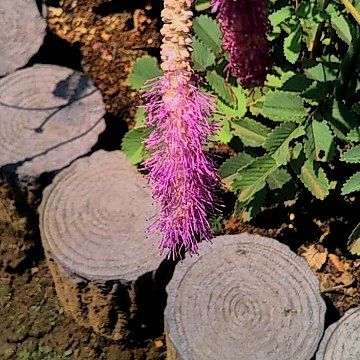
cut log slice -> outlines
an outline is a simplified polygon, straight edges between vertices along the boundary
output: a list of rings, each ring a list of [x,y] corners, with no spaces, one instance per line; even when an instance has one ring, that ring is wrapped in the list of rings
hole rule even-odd
[[[1,0],[0,3],[0,57],[0,76],[10,73],[17,69],[26,65],[30,59],[39,49],[43,42],[46,32],[46,21],[42,17],[37,7],[35,0]]]
[[[284,245],[272,239],[246,234],[216,237],[212,245],[201,243],[200,257],[188,257],[176,267],[174,275],[167,288],[168,298],[165,314],[165,329],[167,337],[168,359],[205,360],[217,359],[257,360],[261,359],[272,360],[309,360],[315,352],[322,335],[324,325],[325,305],[320,295],[318,281],[304,260],[292,252]]]
[[[9,169],[17,174],[21,178],[36,178],[42,173],[61,169],[80,156],[86,154],[97,141],[99,135],[105,128],[105,122],[103,118],[105,113],[104,106],[100,92],[91,83],[89,78],[80,73],[67,68],[51,65],[36,65],[30,68],[20,70],[0,80],[0,167],[7,165]]]
[[[360,307],[358,307],[347,311],[341,319],[328,327],[321,342],[316,356],[316,360],[356,360],[360,359]]]
[[[71,315],[82,325],[91,327],[105,336],[115,339],[125,338],[131,320],[144,310],[139,307],[139,294],[144,292],[148,303],[152,303],[153,292],[157,287],[155,275],[162,262],[157,245],[158,239],[154,236],[146,237],[147,221],[155,216],[157,208],[152,205],[151,193],[143,178],[120,151],[111,152],[99,151],[89,157],[80,159],[58,174],[51,185],[45,189],[43,199],[39,209],[40,229],[42,241],[59,298],[65,309]],[[154,307],[151,312],[157,312]]]

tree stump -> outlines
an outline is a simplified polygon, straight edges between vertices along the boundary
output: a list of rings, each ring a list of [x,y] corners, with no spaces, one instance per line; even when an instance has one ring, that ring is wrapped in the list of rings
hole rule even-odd
[[[100,92],[91,83],[89,78],[80,73],[67,68],[51,65],[36,65],[30,68],[20,70],[0,80],[0,166],[7,175],[13,176],[20,182],[28,182],[39,177],[42,173],[61,169],[69,164],[75,159],[89,152],[98,139],[99,134],[105,130],[105,122],[103,118],[105,113],[104,106]]]
[[[326,329],[325,334],[320,344],[319,349],[316,355],[316,360],[325,360],[329,359],[334,360],[356,360],[360,359],[360,307],[358,307],[347,311],[344,315],[338,322],[331,325]]]
[[[39,209],[40,229],[42,242],[58,296],[63,307],[79,324],[89,327],[107,337],[117,340],[125,338],[130,330],[142,321],[142,326],[163,312],[161,296],[165,297],[165,284],[161,285],[162,259],[155,244],[159,241],[153,235],[146,239],[147,219],[153,218],[157,210],[152,204],[151,194],[143,178],[120,151],[111,152],[99,151],[89,157],[80,159],[58,174],[51,185],[45,189],[43,199]]]
[[[167,288],[168,298],[165,314],[165,329],[167,337],[168,360],[236,359],[243,360],[309,360],[316,350],[322,335],[324,325],[325,305],[320,295],[318,281],[304,260],[295,254],[286,246],[272,239],[248,234],[216,237],[212,245],[202,243],[199,257],[186,257],[184,261],[176,267],[174,275]]]
[[[42,17],[37,7],[35,0],[1,0],[0,3],[0,57],[0,76],[10,73],[17,69],[26,65],[30,59],[39,49],[43,42],[46,32],[46,21]]]

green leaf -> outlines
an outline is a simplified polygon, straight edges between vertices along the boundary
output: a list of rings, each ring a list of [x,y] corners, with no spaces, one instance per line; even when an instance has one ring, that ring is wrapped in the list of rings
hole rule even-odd
[[[143,138],[148,136],[150,134],[151,130],[147,128],[140,128],[134,129],[126,133],[123,139],[122,144],[122,150],[129,158],[134,165],[141,163],[145,159],[146,155],[146,151],[143,142]]]
[[[351,130],[347,136],[347,140],[351,142],[360,142],[360,127],[358,127],[356,128]]]
[[[282,30],[281,29],[278,25],[287,20],[291,17],[292,13],[292,8],[289,6],[285,6],[280,9],[269,15],[269,20],[273,28],[274,33],[275,32],[279,32]]]
[[[196,0],[195,5],[195,7],[196,11],[200,11],[198,12],[204,11],[212,7],[211,0]]]
[[[233,97],[229,87],[222,76],[220,76],[216,71],[212,71],[207,74],[206,79],[209,84],[214,92],[223,100],[229,105],[231,105],[235,106]]]
[[[334,100],[332,110],[332,117],[331,122],[336,133],[341,139],[346,139],[346,134],[358,125],[357,119],[350,109],[345,106],[342,102]]]
[[[295,64],[299,57],[301,50],[301,29],[299,25],[295,30],[291,31],[289,35],[284,39],[284,44],[283,48],[285,57],[290,63]]]
[[[302,143],[299,143],[299,142],[291,149],[290,150],[290,155],[291,161],[296,160],[299,158],[302,153],[303,147]]]
[[[360,255],[360,222],[352,232],[349,238],[348,244],[347,246],[349,251],[354,255]]]
[[[221,166],[219,170],[219,173],[222,179],[223,179],[234,174],[238,171],[241,170],[250,164],[254,159],[253,157],[248,154],[244,152],[243,153],[239,153],[225,161]]]
[[[219,170],[220,177],[221,177],[224,184],[229,188],[231,187],[232,182],[234,179],[237,172],[242,170],[246,167],[252,162],[254,161],[254,158],[249,155],[250,154],[244,153],[240,153],[225,161],[221,166]]]
[[[290,160],[291,153],[289,147],[291,141],[305,134],[305,130],[303,126],[297,127],[297,124],[290,122],[284,123],[277,127],[271,132],[267,138],[265,143],[265,147],[271,154],[271,155],[279,166],[287,164]]]
[[[270,129],[264,125],[252,119],[248,118],[237,120],[232,122],[233,134],[239,137],[245,146],[253,147],[257,147],[262,146],[265,142],[267,136],[270,131]]]
[[[350,27],[348,22],[344,16],[342,15],[338,15],[340,16],[332,17],[331,20],[331,25],[341,40],[342,40],[348,44],[350,44],[352,39],[352,37]]]
[[[328,125],[325,121],[318,121],[314,119],[311,123],[306,129],[307,139],[304,148],[307,158],[318,161],[329,162],[332,158],[334,154],[335,146],[333,139],[333,135]]]
[[[235,96],[236,105],[232,107],[223,102],[220,98],[218,104],[218,108],[219,112],[230,118],[240,118],[244,116],[247,110],[246,105],[247,99],[245,94],[242,88],[240,86],[238,87],[232,87],[231,90],[232,92]]]
[[[144,126],[145,124],[146,116],[146,112],[145,108],[141,107],[138,107],[136,111],[135,118],[135,124],[134,128],[139,128]]]
[[[215,135],[211,137],[211,139],[209,140],[216,142],[220,142],[224,144],[228,144],[231,140],[233,138],[233,134],[231,128],[229,120],[225,119],[226,120],[222,120],[219,125],[219,129]]]
[[[247,222],[251,221],[254,217],[260,213],[262,204],[263,204],[266,198],[267,193],[267,189],[263,187],[263,189],[259,191],[248,201],[244,203],[239,201],[236,202],[235,208],[235,212],[240,218],[243,222]]]
[[[266,180],[269,186],[270,190],[280,189],[287,183],[291,180],[291,175],[284,169],[276,169],[275,171],[268,176],[267,180]]]
[[[293,93],[282,91],[273,91],[267,93],[263,107],[263,112],[265,116],[274,121],[290,121],[301,122],[308,114],[306,109],[304,105],[304,100],[298,95]]]
[[[309,88],[313,83],[313,81],[300,74],[294,74],[294,75],[290,77],[284,82],[282,86],[282,90],[286,91],[295,92],[299,92],[301,93]]]
[[[338,64],[325,64],[324,62],[320,62],[315,65],[310,67],[305,67],[304,72],[307,78],[321,82],[326,82],[335,81],[337,78],[338,68]]]
[[[342,195],[346,195],[353,192],[360,191],[360,171],[358,171],[358,172],[351,176],[345,183],[342,188],[342,192],[341,190]]]
[[[201,40],[205,46],[212,50],[215,54],[215,55],[219,54],[222,50],[221,45],[222,45],[221,34],[221,30],[219,24],[210,17],[206,15],[202,15],[195,18],[193,22],[193,26],[195,34],[199,40]]]
[[[197,71],[204,71],[215,64],[215,56],[211,50],[207,47],[199,40],[195,37],[193,40],[192,49],[193,47],[192,57],[194,68]]]
[[[128,78],[128,81],[131,87],[136,90],[141,90],[144,85],[147,81],[162,75],[162,73],[158,65],[156,57],[147,56],[143,56],[136,61],[132,69],[132,71]]]
[[[302,23],[302,30],[303,30],[302,34],[302,38],[306,44],[307,46],[308,51],[312,52],[317,32],[320,25],[315,22],[311,19],[312,20],[304,20]]]
[[[240,172],[240,176],[235,178],[233,184],[233,190],[241,190],[238,198],[240,202],[245,202],[249,200],[259,191],[263,189],[266,185],[266,181],[269,175],[277,169],[277,165],[274,159],[269,156],[265,156],[255,160],[248,166]]]
[[[353,147],[347,151],[343,154],[342,155],[340,160],[349,163],[360,163],[360,144]]]
[[[313,160],[307,159],[301,168],[301,171],[299,177],[302,182],[307,189],[318,199],[323,200],[328,196],[330,188],[330,184],[325,172],[320,166],[312,161]]]

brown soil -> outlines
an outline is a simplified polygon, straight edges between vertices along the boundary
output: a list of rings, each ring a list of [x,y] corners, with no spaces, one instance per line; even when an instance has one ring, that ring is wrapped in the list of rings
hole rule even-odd
[[[42,250],[38,245],[39,240],[35,231],[31,230],[25,217],[16,210],[11,192],[3,184],[0,188],[0,316],[2,322],[0,340],[0,359],[27,359],[31,360],[62,359],[101,359],[114,360],[147,359],[165,359],[163,337],[145,339],[135,339],[125,344],[110,341],[86,329],[79,326],[70,318],[65,315],[57,300],[51,276],[43,256]]]
[[[159,36],[157,15],[159,10],[155,7],[157,1],[132,1],[130,6],[121,4],[121,7],[129,7],[127,11],[116,12],[110,1],[98,0],[62,0],[59,7],[50,7],[48,17],[49,28],[58,36],[73,44],[81,43],[82,60],[81,64],[84,72],[90,76],[95,84],[102,92],[108,113],[127,119],[130,123],[134,115],[134,104],[139,102],[137,93],[132,91],[126,82],[135,59],[149,53],[156,53],[159,46]]]

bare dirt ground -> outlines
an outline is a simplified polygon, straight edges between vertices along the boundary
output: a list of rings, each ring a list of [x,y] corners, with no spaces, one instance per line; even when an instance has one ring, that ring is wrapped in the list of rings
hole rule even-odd
[[[107,340],[86,329],[79,326],[70,318],[65,315],[57,300],[50,273],[46,265],[36,229],[32,228],[25,216],[16,210],[12,196],[7,186],[0,186],[0,316],[1,322],[0,347],[0,359],[58,360],[63,359],[98,359],[119,360],[142,359],[165,359],[165,350],[163,336],[149,338],[135,339],[123,344]]]

